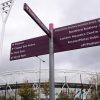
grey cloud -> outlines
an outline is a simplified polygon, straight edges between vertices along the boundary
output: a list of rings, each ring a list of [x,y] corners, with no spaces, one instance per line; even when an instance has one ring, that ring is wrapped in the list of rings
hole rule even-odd
[[[34,58],[29,58],[21,60],[10,62],[9,59],[10,48],[11,43],[17,41],[35,37],[35,36],[44,35],[44,34],[41,29],[36,27],[38,27],[34,22],[23,10],[23,3],[25,2],[29,4],[30,6],[39,17],[44,23],[47,27],[50,22],[53,21],[55,25],[55,27],[59,27],[75,23],[81,22],[95,18],[99,17],[100,9],[100,5],[99,7],[100,1],[98,0],[55,0],[45,0],[41,1],[37,0],[33,1],[35,0],[26,1],[28,0],[23,1],[22,0],[20,4],[20,1],[15,0],[15,5],[14,5],[10,15],[7,23],[5,36],[4,49],[3,67],[0,66],[1,70],[1,71],[14,70],[30,69],[34,67],[37,68],[37,65],[39,68],[39,63],[38,61],[33,59]],[[100,48],[99,46],[97,47],[93,47],[84,49],[68,51],[60,53],[55,54],[55,64],[56,68],[76,69],[85,70],[96,70],[94,69],[100,70],[99,65],[100,55],[99,50],[100,52]],[[45,56],[40,56],[47,60],[47,63],[44,65],[42,66],[47,66],[42,68],[46,68],[49,66],[48,61],[49,63],[48,56],[50,55],[43,55]],[[11,21],[13,26],[11,28]]]

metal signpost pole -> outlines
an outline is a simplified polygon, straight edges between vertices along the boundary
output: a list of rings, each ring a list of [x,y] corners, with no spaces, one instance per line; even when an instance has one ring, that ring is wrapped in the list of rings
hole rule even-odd
[[[49,38],[49,80],[50,84],[49,82],[50,86],[49,84],[50,92],[50,100],[55,100],[55,87],[54,83],[55,85],[54,80],[54,52],[53,48],[54,50],[53,43],[53,26],[54,28],[53,24],[50,24],[49,27],[51,34],[51,38]]]
[[[50,24],[49,27],[49,31],[47,28],[37,16],[30,8],[25,2],[24,5],[24,9],[27,14],[36,22],[39,26],[47,35],[49,39],[49,74],[50,88],[50,100],[55,100],[55,92],[54,79],[54,58],[53,45],[53,24]]]

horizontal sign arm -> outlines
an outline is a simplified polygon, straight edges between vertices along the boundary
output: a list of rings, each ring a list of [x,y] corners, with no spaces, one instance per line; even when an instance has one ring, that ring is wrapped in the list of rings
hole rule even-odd
[[[30,8],[25,2],[24,5],[24,9],[29,16],[38,24],[43,31],[47,34],[50,39],[51,36],[50,31],[48,29],[37,16]]]

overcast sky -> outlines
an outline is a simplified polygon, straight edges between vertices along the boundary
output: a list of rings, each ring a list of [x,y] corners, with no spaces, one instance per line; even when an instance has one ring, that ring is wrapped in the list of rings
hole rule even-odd
[[[11,61],[9,60],[10,56],[11,43],[28,39],[33,38],[40,36],[45,35],[45,34],[39,27],[26,13],[23,9],[23,4],[26,3],[27,3],[36,14],[42,21],[47,27],[49,27],[49,23],[54,23],[54,26],[55,28],[69,25],[94,19],[99,18],[100,16],[100,0],[15,0],[6,24],[5,32],[4,37],[3,51],[3,55],[2,59],[3,59],[2,65],[0,65],[0,72],[12,71],[16,70],[31,69],[38,69],[40,65],[39,64],[39,59],[35,57],[27,58],[19,60]],[[55,68],[58,69],[80,70],[91,71],[100,71],[100,46],[96,46],[94,47],[93,47],[68,51],[57,53],[55,55]],[[49,68],[49,59],[48,61],[49,56],[48,54],[46,55],[41,56],[39,57],[46,61],[45,63],[42,63],[42,68]],[[2,28],[2,20],[0,15],[0,32]],[[4,0],[0,0],[0,5],[3,1],[4,3]]]

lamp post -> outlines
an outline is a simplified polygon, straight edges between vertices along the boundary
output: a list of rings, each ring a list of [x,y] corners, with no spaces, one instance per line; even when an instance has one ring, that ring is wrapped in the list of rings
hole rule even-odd
[[[39,86],[38,95],[38,99],[40,100],[41,96],[40,94],[40,90],[41,86],[40,87],[41,83],[40,85],[41,81],[41,62],[46,62],[40,58],[41,57],[36,56],[39,60],[40,61],[39,72]]]
[[[4,36],[6,23],[9,15],[14,2],[14,0],[9,0],[5,2],[4,1],[1,5],[0,3],[1,10],[2,22],[3,22],[2,26],[2,30],[0,38],[0,48],[1,46],[0,51],[0,55],[1,59],[0,57],[1,62],[0,63],[2,63],[2,56],[3,42]]]

